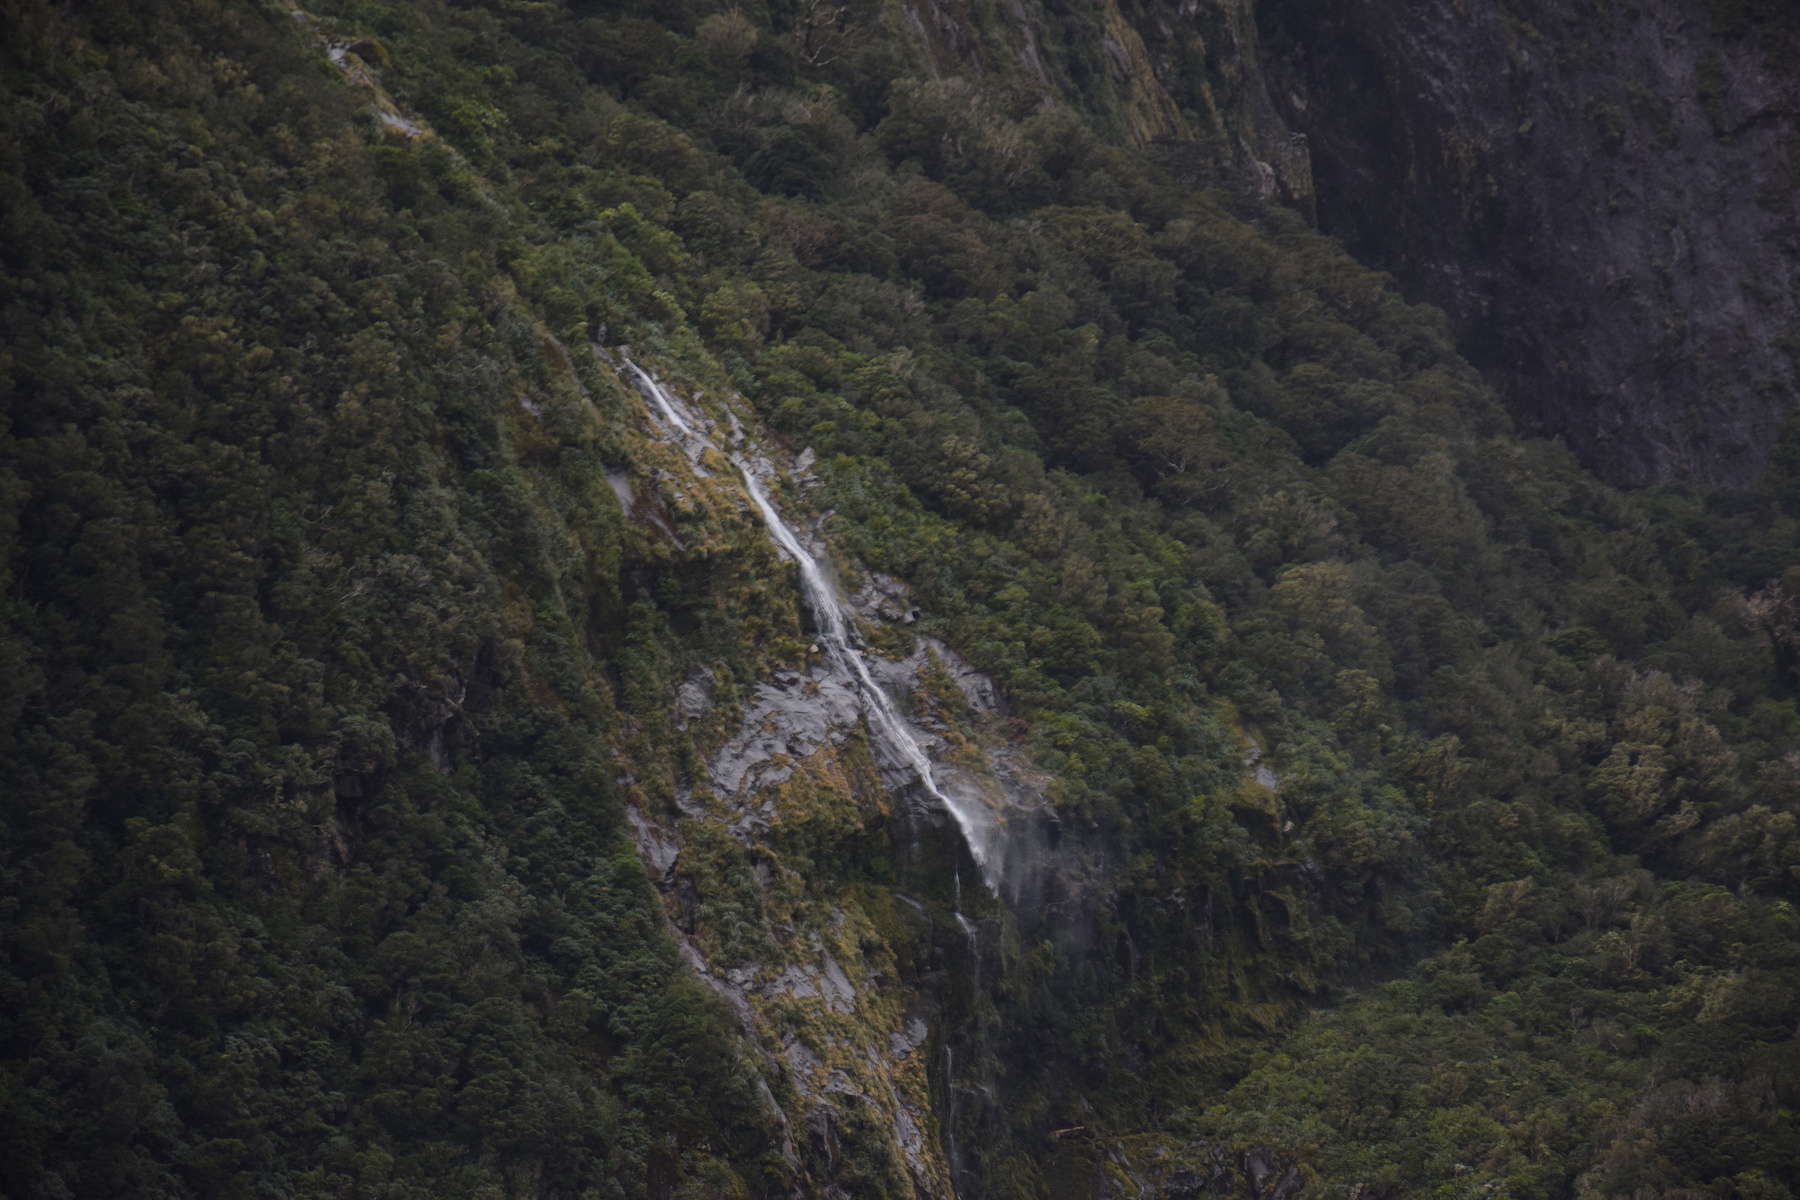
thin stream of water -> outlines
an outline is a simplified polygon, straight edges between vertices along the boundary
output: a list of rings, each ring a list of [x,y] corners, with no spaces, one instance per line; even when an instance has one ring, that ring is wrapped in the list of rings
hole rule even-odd
[[[951,1174],[951,1182],[954,1193],[955,1179],[959,1167],[955,1137],[955,1081],[953,1051],[947,1040],[944,1045],[945,1063],[945,1088],[946,1104],[945,1135],[947,1164]]]
[[[639,381],[641,390],[645,391],[660,411],[662,417],[688,438],[696,439],[711,446],[710,440],[699,434],[687,424],[665,393],[649,374],[627,358],[624,363]]]
[[[998,865],[990,851],[997,824],[983,804],[951,796],[937,784],[931,761],[884,688],[875,680],[862,653],[853,644],[850,611],[818,563],[779,514],[762,483],[742,456],[729,455],[776,545],[794,559],[800,570],[803,594],[818,626],[818,641],[832,670],[855,681],[869,723],[878,740],[909,766],[928,795],[944,806],[955,820],[990,892],[998,894]],[[625,363],[665,423],[696,448],[718,448],[684,419],[675,403],[648,373],[626,358]]]

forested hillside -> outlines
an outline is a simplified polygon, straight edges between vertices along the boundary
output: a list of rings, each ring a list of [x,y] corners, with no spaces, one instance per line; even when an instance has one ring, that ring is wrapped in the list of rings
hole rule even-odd
[[[0,528],[0,1195],[7,1197],[1198,1197],[1789,1197],[1800,1184],[1800,462],[1786,439],[1754,491],[1610,490],[1558,443],[1528,438],[1451,343],[1446,322],[1312,229],[1254,139],[1261,87],[1212,40],[1207,112],[1151,87],[1119,6],[344,0],[297,10],[243,0],[17,3],[1,9]],[[982,864],[920,778],[895,772],[870,721],[835,714],[819,624],[746,491],[759,478],[862,615],[858,638],[943,772],[995,806],[1011,855]]]

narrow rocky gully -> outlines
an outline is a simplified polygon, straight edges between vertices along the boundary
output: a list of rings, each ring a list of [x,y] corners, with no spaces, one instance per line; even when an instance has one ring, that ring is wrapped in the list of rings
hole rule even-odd
[[[649,436],[679,450],[692,480],[661,480],[675,488],[735,482],[783,558],[795,564],[812,642],[805,665],[757,682],[735,733],[709,753],[705,778],[678,787],[672,812],[636,804],[627,811],[640,854],[666,896],[685,959],[727,1002],[762,1053],[770,1105],[788,1132],[788,1154],[839,1177],[840,1130],[890,1130],[892,1159],[922,1195],[948,1196],[979,1191],[976,1143],[988,1109],[999,1102],[995,1051],[985,1043],[999,1016],[987,992],[1018,952],[1020,926],[1034,927],[1071,898],[1071,874],[1058,864],[1059,828],[1043,790],[1048,782],[997,729],[1005,729],[1005,704],[995,684],[938,639],[908,630],[918,617],[905,583],[872,570],[845,596],[818,526],[776,505],[786,475],[789,496],[815,483],[810,450],[782,466],[725,401],[720,423],[699,400],[682,398],[621,351],[612,359],[645,402]],[[776,878],[787,870],[756,849],[807,806],[827,805],[886,839],[896,886],[821,893],[814,882]],[[768,932],[761,959],[736,961],[694,936],[692,914],[710,900],[686,858],[722,831],[748,850]],[[716,679],[696,662],[676,690],[676,720],[686,726],[712,714]],[[622,474],[609,480],[628,510],[657,523]],[[868,644],[878,630],[887,655]]]

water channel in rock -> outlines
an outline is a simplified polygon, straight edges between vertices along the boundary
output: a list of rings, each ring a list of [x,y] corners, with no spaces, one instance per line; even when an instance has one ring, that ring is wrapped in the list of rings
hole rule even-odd
[[[888,693],[874,677],[856,639],[852,610],[835,588],[822,565],[782,517],[752,463],[741,454],[725,455],[739,471],[745,488],[776,546],[798,565],[803,595],[816,625],[817,640],[830,672],[852,683],[877,746],[904,765],[926,794],[952,815],[990,893],[999,894],[1003,856],[999,851],[1003,828],[995,813],[979,798],[960,795],[962,789],[941,787],[929,756]],[[723,453],[649,373],[628,358],[624,361],[665,433],[680,441],[696,464],[707,448]]]

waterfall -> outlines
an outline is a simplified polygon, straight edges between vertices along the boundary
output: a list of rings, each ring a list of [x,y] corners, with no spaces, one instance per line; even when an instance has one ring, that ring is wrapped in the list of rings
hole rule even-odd
[[[853,642],[852,611],[836,591],[821,566],[779,514],[760,479],[740,454],[728,456],[740,473],[747,492],[763,520],[773,542],[798,564],[804,598],[813,615],[828,668],[854,683],[871,730],[879,744],[906,764],[926,793],[952,815],[991,893],[998,894],[1000,864],[994,850],[999,830],[997,820],[979,799],[959,797],[939,786],[930,759],[890,697],[871,674],[865,657]],[[625,364],[635,377],[643,394],[670,433],[680,438],[694,453],[718,446],[686,420],[675,402],[648,373],[626,358]]]
[[[638,380],[640,388],[659,410],[663,418],[685,437],[711,445],[710,441],[690,427],[682,417],[673,403],[650,375],[627,358],[625,364]]]

